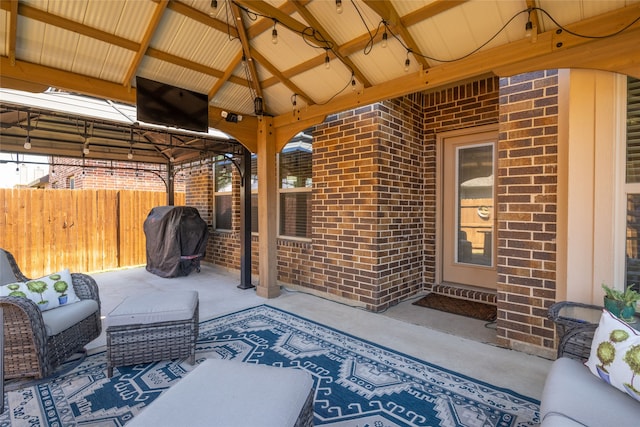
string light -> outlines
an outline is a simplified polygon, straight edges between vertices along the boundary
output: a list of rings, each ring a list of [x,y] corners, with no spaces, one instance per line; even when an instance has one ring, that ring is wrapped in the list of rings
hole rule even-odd
[[[90,152],[89,143],[85,142],[85,144],[83,148],[83,153],[84,155],[88,155]]]
[[[352,72],[351,83],[352,91],[356,92],[357,90],[356,81],[353,73]]]
[[[276,27],[277,22],[274,18],[274,26],[272,32],[272,42],[273,44],[277,44],[278,42],[278,33]]]
[[[218,5],[218,1],[216,0],[212,0],[211,3],[211,9],[209,12],[209,16],[214,17],[215,17],[217,11]]]
[[[293,114],[295,117],[297,102],[297,94],[294,93],[292,96],[292,104]]]
[[[411,62],[409,57],[409,53],[411,53],[411,49],[407,50],[407,54],[406,59],[404,65],[404,71],[407,72],[410,70],[410,66]]]
[[[342,0],[336,0],[336,13],[338,14],[342,14],[343,11]]]
[[[30,114],[31,113],[27,112],[27,135],[25,140],[24,147],[26,150],[30,150],[32,146],[31,144],[29,132],[30,132]]]
[[[328,54],[328,49],[325,49],[325,58],[324,60],[326,70],[331,68],[330,62],[330,58]]]
[[[385,25],[385,30],[382,36],[382,42],[381,44],[382,48],[386,48],[388,43],[388,34],[386,30],[386,26]]]

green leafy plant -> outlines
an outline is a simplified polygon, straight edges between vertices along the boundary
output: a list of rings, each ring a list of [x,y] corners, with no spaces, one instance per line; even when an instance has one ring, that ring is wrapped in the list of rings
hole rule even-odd
[[[630,285],[623,291],[616,289],[611,288],[603,283],[602,287],[605,292],[605,296],[610,299],[621,302],[626,306],[632,306],[636,304],[640,299],[640,293],[631,288],[634,285]]]
[[[68,285],[66,281],[59,280],[55,282],[53,286],[55,291],[63,296],[65,296],[68,288]]]
[[[7,295],[9,296],[27,298],[27,295],[23,292],[19,290],[21,285],[17,284],[9,284],[11,285],[7,285],[7,288],[12,291]]]
[[[597,348],[597,352],[596,354],[601,363],[601,367],[604,372],[608,372],[606,367],[612,363],[615,359],[616,350],[612,343],[608,341],[602,341]]]
[[[630,368],[633,373],[631,378],[630,383],[626,384],[635,392],[638,393],[638,389],[636,389],[633,385],[636,375],[640,375],[640,345],[632,345],[626,353],[623,360]]]
[[[43,305],[47,304],[49,302],[43,298],[42,294],[46,291],[48,287],[45,281],[29,281],[26,285],[28,289],[32,292],[40,294],[41,300],[38,304]]]

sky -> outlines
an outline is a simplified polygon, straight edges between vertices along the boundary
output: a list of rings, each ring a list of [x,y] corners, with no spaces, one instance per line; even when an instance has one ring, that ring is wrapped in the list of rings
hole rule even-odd
[[[19,184],[25,185],[44,175],[48,174],[49,170],[48,164],[31,164],[27,162],[48,163],[48,157],[44,156],[26,155],[18,154],[20,162],[16,165],[16,154],[0,153],[0,182],[0,188],[11,188]],[[12,161],[9,163],[4,163],[4,161]]]

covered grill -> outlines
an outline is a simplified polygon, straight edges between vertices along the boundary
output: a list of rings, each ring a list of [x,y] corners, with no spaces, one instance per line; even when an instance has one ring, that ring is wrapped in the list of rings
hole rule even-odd
[[[181,206],[159,206],[152,209],[146,219],[143,226],[146,238],[147,271],[165,278],[189,275],[195,269],[200,272],[200,260],[204,257],[208,238],[208,229],[205,221],[201,218],[197,209],[193,207]]]

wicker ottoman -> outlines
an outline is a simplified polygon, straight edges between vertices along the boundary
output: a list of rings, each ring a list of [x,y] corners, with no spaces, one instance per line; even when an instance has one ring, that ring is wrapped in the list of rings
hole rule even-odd
[[[155,400],[149,407],[145,408],[128,423],[126,427],[171,427],[178,426],[201,427],[217,426],[222,427],[313,427],[313,413],[314,391],[313,380],[310,373],[301,369],[277,367],[217,359],[207,359],[186,376]]]
[[[107,376],[112,377],[114,367],[181,358],[188,358],[190,365],[195,363],[195,345],[198,334],[198,310],[199,306],[198,293],[194,291],[179,291],[174,292],[158,292],[142,296],[128,297],[107,316]]]

